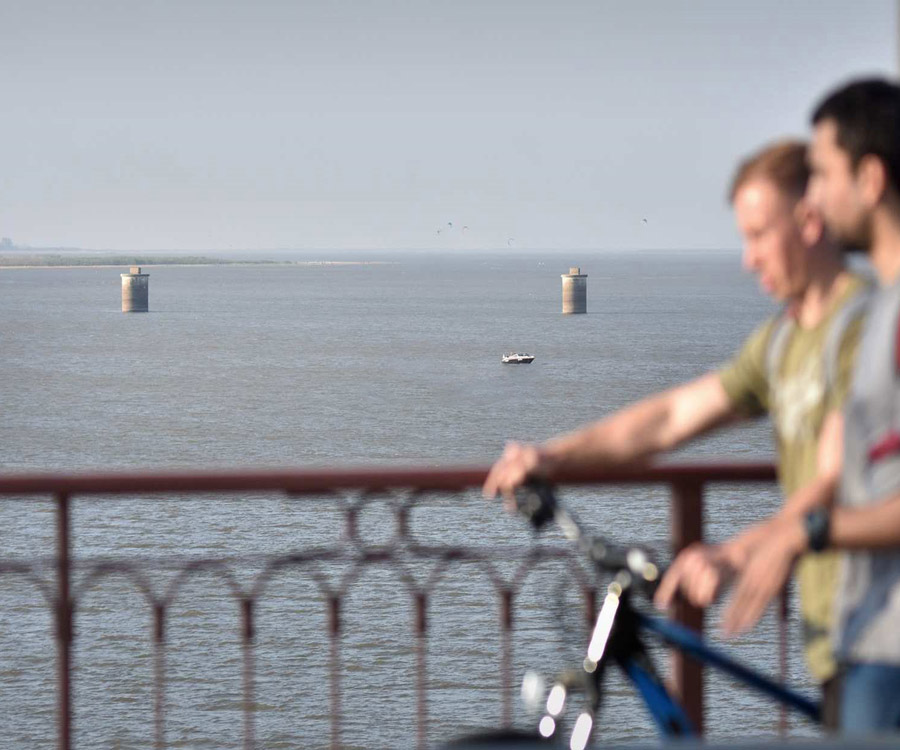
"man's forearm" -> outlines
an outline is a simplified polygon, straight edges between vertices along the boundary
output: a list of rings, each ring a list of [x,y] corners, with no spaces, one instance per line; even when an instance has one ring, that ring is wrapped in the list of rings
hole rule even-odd
[[[581,430],[550,440],[539,448],[547,466],[555,470],[576,469],[617,466],[643,460],[674,447],[712,428],[735,415],[735,410],[716,373],[708,373],[698,379],[645,399]]]
[[[829,541],[831,546],[848,550],[868,548],[881,549],[900,546],[900,495],[890,498],[876,505],[860,508],[839,507],[834,509],[831,518]]]
[[[734,414],[734,407],[717,374],[710,373],[689,383],[651,397],[580,430],[552,439],[540,445],[509,442],[500,459],[494,463],[485,480],[483,491],[488,498],[501,494],[509,500],[514,490],[530,477],[542,477],[553,480],[563,472],[610,468],[642,460],[678,444],[723,422]]]
[[[819,476],[795,492],[787,498],[784,505],[777,515],[777,519],[786,519],[802,517],[812,510],[817,507],[829,507],[833,505],[836,491],[839,481],[838,476]]]
[[[660,439],[668,414],[668,407],[663,398],[653,397],[625,409],[580,430],[549,440],[540,447],[542,455],[554,471],[573,470],[601,466],[616,466],[641,460],[657,453],[666,447]]]
[[[741,569],[746,559],[757,547],[765,542],[778,530],[781,525],[799,521],[813,508],[821,506],[830,506],[833,502],[834,492],[838,479],[830,477],[818,477],[810,483],[794,493],[785,501],[785,505],[774,515],[748,528],[720,545],[726,560],[734,569]]]

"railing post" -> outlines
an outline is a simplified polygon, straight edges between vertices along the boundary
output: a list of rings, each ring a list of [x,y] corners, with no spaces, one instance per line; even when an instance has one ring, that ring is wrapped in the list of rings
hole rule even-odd
[[[427,656],[427,631],[428,627],[427,614],[428,599],[426,594],[422,592],[417,592],[414,597],[415,605],[415,628],[417,673],[416,677],[417,727],[417,750],[425,750],[427,743]]]
[[[154,607],[154,626],[153,630],[154,652],[154,710],[155,740],[154,744],[155,750],[161,750],[165,747],[164,728],[165,700],[165,623],[166,609],[164,604],[156,603]]]
[[[780,592],[779,611],[779,678],[782,684],[786,684],[788,678],[787,671],[788,659],[787,628],[789,616],[789,599],[787,585]],[[779,709],[778,736],[783,737],[787,736],[788,722],[787,708],[783,703]]]
[[[341,598],[336,595],[330,595],[328,599],[329,656],[331,729],[330,746],[332,750],[340,750],[341,745],[340,734],[341,725],[340,708],[341,699],[339,642],[341,631]]]
[[[56,633],[58,661],[58,745],[61,750],[70,750],[71,746],[72,720],[71,709],[71,646],[73,635],[73,618],[70,594],[70,521],[69,494],[59,493],[56,498],[57,512],[57,576]]]
[[[703,483],[695,481],[673,482],[671,489],[671,540],[673,555],[703,539]],[[672,674],[675,691],[688,716],[700,734],[704,732],[704,681],[702,664],[676,650],[672,654]],[[682,597],[677,597],[671,614],[676,621],[702,634],[704,625],[704,610],[689,605]]]
[[[254,600],[248,597],[241,600],[242,626],[243,674],[243,684],[244,696],[243,700],[244,720],[244,747],[248,750],[252,750],[255,746],[254,717],[255,704],[254,683],[254,641],[255,631],[253,619],[254,605]]]
[[[502,697],[501,726],[505,728],[511,726],[512,716],[511,690],[512,646],[511,642],[513,622],[513,591],[509,589],[502,589],[501,594],[501,683]]]

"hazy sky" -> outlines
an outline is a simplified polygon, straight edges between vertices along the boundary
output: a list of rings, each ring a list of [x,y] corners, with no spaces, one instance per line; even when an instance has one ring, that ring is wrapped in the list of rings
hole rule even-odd
[[[21,244],[120,249],[305,248],[711,248],[738,246],[724,194],[736,158],[776,135],[804,134],[810,106],[829,87],[855,74],[895,72],[897,63],[896,0],[619,0],[394,0],[63,0],[0,0],[0,233]]]

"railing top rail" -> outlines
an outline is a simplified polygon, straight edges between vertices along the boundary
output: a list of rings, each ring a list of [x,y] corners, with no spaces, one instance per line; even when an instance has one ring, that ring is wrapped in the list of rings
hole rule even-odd
[[[319,494],[343,490],[366,490],[373,491],[402,488],[421,490],[456,491],[481,486],[488,471],[487,466],[447,466],[434,468],[412,467],[353,467],[320,469],[204,470],[43,473],[0,473],[0,495],[81,494],[248,492],[287,492],[293,494]],[[640,465],[613,470],[570,472],[557,477],[558,484],[696,484],[726,482],[771,482],[777,477],[774,465],[767,461],[745,462],[704,460]]]

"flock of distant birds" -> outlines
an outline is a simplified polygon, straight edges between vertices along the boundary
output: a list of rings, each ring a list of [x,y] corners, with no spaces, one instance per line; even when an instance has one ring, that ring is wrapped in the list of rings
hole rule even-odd
[[[448,231],[453,229],[454,225],[452,221],[448,221],[446,227],[437,227],[436,234],[440,236],[445,229]],[[509,237],[507,240],[507,246],[511,247],[515,244],[515,237]],[[461,230],[464,235],[469,229],[468,225],[464,225]],[[646,225],[648,222],[647,218],[642,218],[642,224]]]
[[[446,230],[448,231],[453,229],[454,225],[452,221],[448,221],[445,227],[438,227],[435,234],[440,235]],[[515,238],[510,237],[507,241],[507,246],[511,246],[515,242]],[[464,235],[469,229],[468,225],[463,225],[461,230]]]

